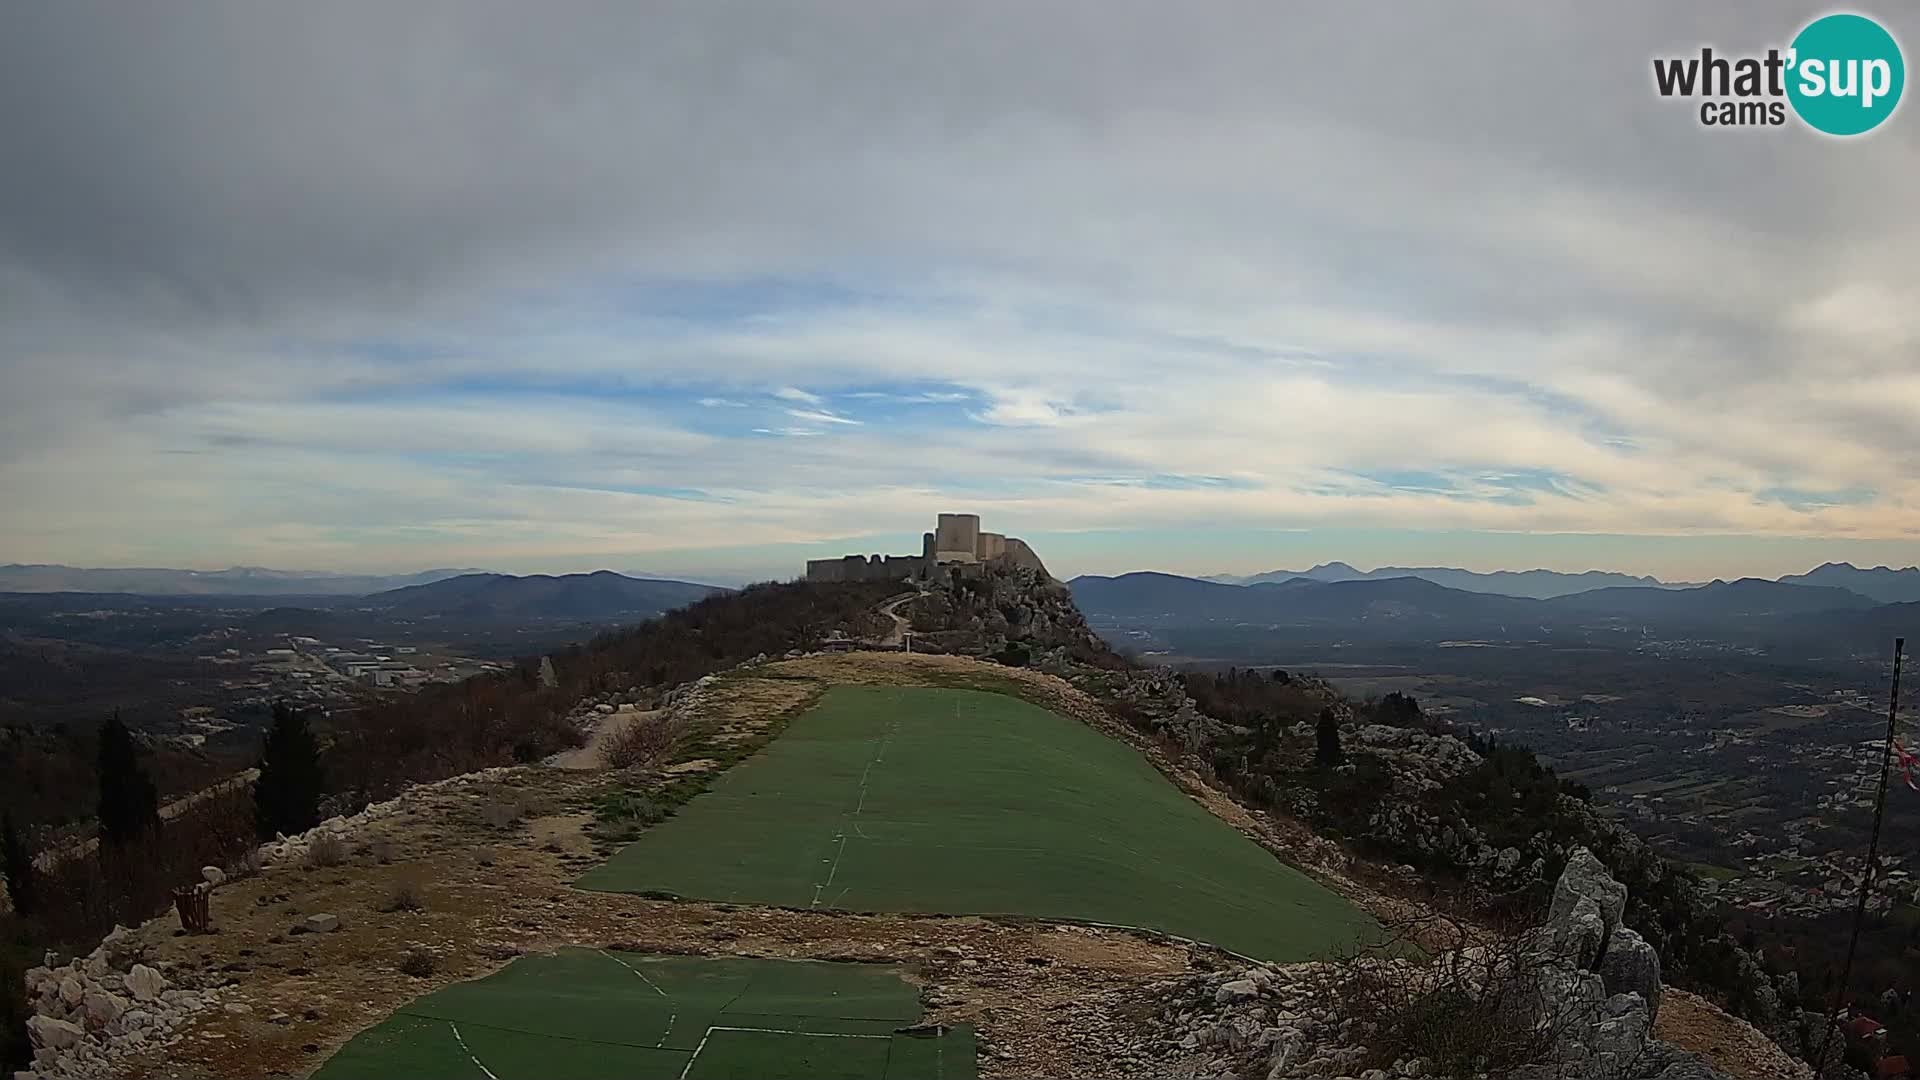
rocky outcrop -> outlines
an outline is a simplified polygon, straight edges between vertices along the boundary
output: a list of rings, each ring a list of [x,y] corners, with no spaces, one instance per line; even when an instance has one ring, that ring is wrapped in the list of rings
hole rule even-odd
[[[1551,1027],[1553,1058],[1514,1074],[1517,1080],[1720,1080],[1725,1077],[1702,1061],[1654,1038],[1652,1033],[1663,992],[1658,954],[1642,936],[1622,924],[1628,893],[1589,850],[1575,849],[1555,886],[1548,921],[1528,942],[1538,1022]]]
[[[50,952],[45,965],[28,970],[24,979],[32,1014],[26,1024],[34,1049],[33,1068],[22,1075],[38,1080],[82,1080],[117,1074],[114,1063],[125,1057],[171,1043],[194,1016],[216,1002],[217,991],[177,987],[159,970],[141,962],[142,956],[132,931],[117,926],[90,955],[62,964]]]
[[[1652,1028],[1664,994],[1658,956],[1642,936],[1622,924],[1627,892],[1586,849],[1576,849],[1557,883],[1549,921],[1513,942],[1483,941],[1415,963],[1393,948],[1335,962],[1251,967],[1196,975],[1156,987],[1158,1054],[1169,1076],[1224,1079],[1354,1077],[1371,1080],[1443,1074],[1453,1066],[1422,1056],[1420,1039],[1431,1039],[1435,1022],[1449,1031],[1484,1031],[1487,1042],[1529,1048],[1525,1062],[1501,1066],[1506,1080],[1729,1080],[1708,1063],[1654,1037]],[[1477,1052],[1451,1037],[1439,1041],[1460,1057]],[[1401,1022],[1414,1015],[1427,1016],[1427,1028]]]

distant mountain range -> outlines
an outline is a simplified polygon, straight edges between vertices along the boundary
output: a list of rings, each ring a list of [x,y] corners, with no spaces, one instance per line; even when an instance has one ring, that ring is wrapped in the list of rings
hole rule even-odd
[[[477,573],[377,593],[366,598],[366,603],[398,616],[475,618],[586,619],[655,615],[727,590],[681,581],[632,578],[608,570],[584,574],[519,576]]]
[[[120,593],[161,596],[357,596],[482,572],[471,569],[436,569],[401,575],[357,575],[242,567],[211,571],[147,568],[92,569],[47,564],[0,564],[0,592],[43,593],[53,592]]]
[[[1382,567],[1363,572],[1346,563],[1335,561],[1317,565],[1305,571],[1280,570],[1247,576],[1211,575],[1200,580],[1236,585],[1249,585],[1303,578],[1317,583],[1414,577],[1459,590],[1523,598],[1548,599],[1611,587],[1687,590],[1702,587],[1698,582],[1665,582],[1653,577],[1594,570],[1571,574],[1546,570],[1478,572],[1446,567]],[[1864,570],[1845,562],[1824,564],[1806,574],[1778,577],[1778,583],[1846,589],[1881,603],[1920,602],[1920,566],[1895,570],[1882,566]]]
[[[1301,576],[1243,586],[1157,573],[1134,573],[1116,577],[1082,576],[1069,582],[1077,604],[1087,615],[1161,626],[1239,623],[1276,628],[1318,626],[1407,638],[1437,636],[1527,636],[1536,632],[1570,632],[1602,626],[1634,630],[1644,627],[1672,634],[1792,626],[1803,632],[1843,623],[1864,612],[1888,612],[1887,622],[1898,622],[1907,613],[1847,589],[1752,579],[1687,586],[1606,587],[1541,599],[1456,589],[1416,576],[1316,580]]]

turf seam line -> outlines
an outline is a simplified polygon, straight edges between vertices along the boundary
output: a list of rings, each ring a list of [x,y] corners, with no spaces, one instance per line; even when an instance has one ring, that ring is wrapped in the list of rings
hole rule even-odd
[[[656,1043],[656,1047],[662,1047],[670,1036],[674,1025],[677,1020],[677,1002],[660,987],[643,973],[605,950],[596,950],[603,956],[621,966],[639,978],[670,1004],[670,1016],[660,1040]]]
[[[863,839],[867,837],[858,820],[868,793],[868,783],[873,767],[883,761],[886,748],[899,724],[899,716],[897,713],[884,734],[880,738],[874,755],[867,764],[861,777],[856,806],[850,819],[854,829]],[[818,908],[825,889],[831,887],[846,846],[846,832],[844,825],[837,837],[839,845],[827,879],[821,884],[816,884],[810,908]],[[846,895],[844,890],[840,898],[836,898],[835,904]]]
[[[795,1031],[737,1026],[709,1026],[681,1072],[679,1080],[685,1080],[713,1033],[727,1031],[764,1033],[799,1036],[811,1038],[826,1037],[857,1039],[880,1039],[889,1041],[888,1059],[890,1063],[892,1035]]]
[[[498,1080],[497,1076],[488,1069],[473,1053],[464,1040],[457,1025],[453,1021],[448,1021],[448,1025],[461,1048],[468,1056],[470,1060],[484,1075],[489,1080]]]

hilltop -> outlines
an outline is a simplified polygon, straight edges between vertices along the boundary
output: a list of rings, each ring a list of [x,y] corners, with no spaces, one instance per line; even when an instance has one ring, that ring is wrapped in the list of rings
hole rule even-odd
[[[1667,978],[1714,992],[1716,966],[1732,962],[1748,999],[1764,985],[1774,1020],[1791,1012],[1771,976],[1715,934],[1710,907],[1686,890],[1687,877],[1599,816],[1524,752],[1488,745],[1425,718],[1410,699],[1355,703],[1310,677],[1178,675],[1125,662],[1098,641],[1062,584],[1022,567],[907,593],[915,645],[964,655],[807,654],[827,640],[881,640],[900,592],[889,586],[770,586],[718,598],[552,658],[550,682],[537,664],[334,733],[338,817],[311,834],[271,845],[212,892],[216,937],[174,937],[168,915],[119,940],[113,956],[140,954],[169,985],[166,1058],[177,1075],[234,1076],[310,1069],[349,1037],[427,990],[569,944],[638,957],[675,954],[887,960],[919,985],[929,1024],[973,1033],[982,1075],[1213,1075],[1253,1057],[1280,1075],[1333,1075],[1371,1061],[1408,1068],[1426,1052],[1383,1029],[1366,1034],[1325,1013],[1331,981],[1352,977],[1330,950],[1326,962],[1250,966],[1212,945],[1055,918],[1007,921],[948,915],[870,914],[570,889],[576,877],[675,813],[800,723],[836,685],[956,688],[1014,698],[1122,744],[1215,820],[1399,934],[1417,923],[1425,947],[1459,945],[1422,912],[1447,912],[1453,926],[1500,941],[1501,907],[1545,905],[1581,847],[1598,852],[1623,901],[1605,924],[1634,927],[1665,962]],[[1706,1053],[1727,1075],[1762,1076],[1763,1044],[1705,1003],[1671,990],[1624,1037],[1672,1076],[1718,1076],[1680,1053]],[[533,761],[613,723],[668,737],[641,765],[565,769]],[[502,725],[454,759],[437,745],[478,709]],[[1256,1044],[1244,1028],[1250,1008],[1289,1011],[1275,1042]],[[31,975],[49,1022],[77,1015],[61,1005],[60,977]],[[1551,999],[1570,1003],[1629,984],[1572,980]],[[130,1045],[126,1022],[103,1029],[130,1065],[157,1060]],[[1328,717],[1342,746],[1343,765],[1315,764]],[[1700,1036],[1705,1021],[1717,1031],[1744,1031],[1737,1048]],[[1579,1040],[1541,1050],[1585,1059],[1597,1049]],[[109,979],[131,980],[132,969],[108,956]]]

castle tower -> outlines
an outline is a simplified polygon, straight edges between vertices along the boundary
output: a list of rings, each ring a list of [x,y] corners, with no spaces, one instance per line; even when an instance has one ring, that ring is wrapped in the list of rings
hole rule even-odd
[[[951,562],[972,563],[978,561],[979,531],[979,516],[974,514],[951,514],[943,513],[938,515],[934,544],[934,554],[936,562]]]

